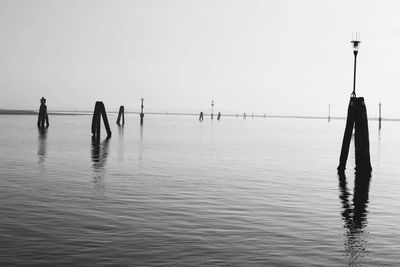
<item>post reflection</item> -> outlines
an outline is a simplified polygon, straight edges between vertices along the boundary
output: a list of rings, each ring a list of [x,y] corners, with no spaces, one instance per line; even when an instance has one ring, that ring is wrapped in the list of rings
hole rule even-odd
[[[142,165],[142,160],[144,147],[143,134],[143,130],[144,126],[140,127],[140,134],[139,151],[138,159],[139,165],[139,169],[141,169]]]
[[[124,126],[122,125],[123,126],[118,126],[119,139],[118,152],[118,159],[119,161],[123,161],[124,149]]]
[[[38,149],[37,153],[38,157],[38,161],[39,163],[43,163],[45,161],[47,149],[47,128],[38,128]]]
[[[109,151],[109,142],[110,138],[106,138],[101,143],[99,138],[92,138],[91,147],[91,153],[92,165],[94,177],[94,182],[99,182],[103,180],[105,173],[105,168],[106,161]]]
[[[356,174],[355,177],[353,199],[351,204],[350,199],[351,195],[348,189],[346,177],[343,171],[342,173],[339,173],[339,185],[340,193],[339,197],[342,203],[342,218],[344,222],[345,234],[346,239],[345,242],[345,248],[346,254],[349,258],[349,262],[350,266],[358,266],[359,262],[365,256],[368,233],[365,229],[367,225],[367,220],[369,196],[369,189],[371,174]]]

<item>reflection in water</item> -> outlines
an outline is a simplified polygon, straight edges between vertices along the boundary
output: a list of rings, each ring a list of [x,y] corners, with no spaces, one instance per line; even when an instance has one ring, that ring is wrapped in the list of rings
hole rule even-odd
[[[355,181],[353,199],[353,203],[351,204],[349,199],[351,195],[347,187],[346,177],[344,173],[339,173],[339,185],[340,193],[339,197],[342,203],[342,218],[345,224],[345,230],[346,228],[345,237],[346,235],[345,248],[346,254],[349,258],[349,262],[350,266],[358,266],[360,261],[365,255],[368,233],[364,230],[367,225],[367,212],[369,193],[369,188],[371,176],[370,174],[356,174]]]
[[[38,151],[37,153],[38,157],[38,161],[39,163],[43,163],[45,161],[47,148],[47,128],[38,128]]]
[[[380,165],[380,160],[381,144],[381,131],[378,131],[377,149],[377,153],[376,151],[377,156],[377,160],[376,164],[378,168]]]
[[[119,161],[123,161],[124,151],[124,144],[123,140],[124,134],[124,126],[122,125],[123,126],[118,126],[119,139],[118,154],[118,159]]]
[[[140,170],[142,166],[142,162],[143,150],[144,150],[143,145],[144,147],[143,140],[143,128],[145,127],[141,126],[140,129],[140,136],[139,153],[139,161],[138,159],[139,164],[139,168]]]
[[[107,138],[101,142],[100,142],[99,138],[92,138],[91,158],[92,160],[93,166],[92,164],[94,175],[94,182],[97,183],[102,182],[105,174],[105,169],[104,169],[106,161],[109,151],[109,142],[110,138]]]

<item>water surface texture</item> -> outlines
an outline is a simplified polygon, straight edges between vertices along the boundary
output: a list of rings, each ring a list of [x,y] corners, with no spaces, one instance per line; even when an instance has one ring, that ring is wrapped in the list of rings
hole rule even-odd
[[[372,177],[354,177],[354,142],[351,148],[345,177],[338,177],[336,172],[345,124],[343,120],[284,119],[268,118],[247,119],[222,117],[220,121],[208,119],[200,123],[196,117],[147,115],[141,129],[138,115],[127,115],[125,127],[119,129],[115,123],[116,116],[109,116],[113,134],[109,140],[103,127],[101,140],[91,140],[91,116],[50,116],[50,128],[41,132],[36,127],[36,116],[0,115],[0,265],[108,266],[393,266],[400,263],[400,155],[400,122],[384,122],[380,133],[376,121],[370,122],[370,134]]]

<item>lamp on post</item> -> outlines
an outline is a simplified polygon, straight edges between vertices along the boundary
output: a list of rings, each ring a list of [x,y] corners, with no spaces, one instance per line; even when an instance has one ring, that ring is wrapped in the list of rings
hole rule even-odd
[[[356,40],[351,41],[351,42],[353,45],[354,63],[354,68],[353,85],[353,90],[351,96],[357,97],[356,96],[355,90],[356,82],[356,68],[357,58],[359,46],[361,42],[362,41],[357,40],[357,34],[356,36]]]

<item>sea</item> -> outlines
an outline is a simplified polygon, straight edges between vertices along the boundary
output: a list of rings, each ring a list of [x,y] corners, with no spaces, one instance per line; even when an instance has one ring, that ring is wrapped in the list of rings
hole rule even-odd
[[[0,115],[0,266],[400,266],[400,122],[384,120],[380,131],[377,121],[369,121],[369,132],[372,176],[360,177],[355,175],[354,141],[352,141],[345,175],[338,176],[337,169],[345,124],[344,119],[259,118],[223,117],[219,121],[206,116],[201,123],[196,116],[160,115],[145,114],[143,127],[138,114],[126,114],[124,127],[116,125],[116,114],[110,113],[108,117],[113,135],[108,139],[103,124],[100,140],[93,140],[91,132],[91,115],[50,115],[50,127],[42,131],[36,127],[37,115]]]

